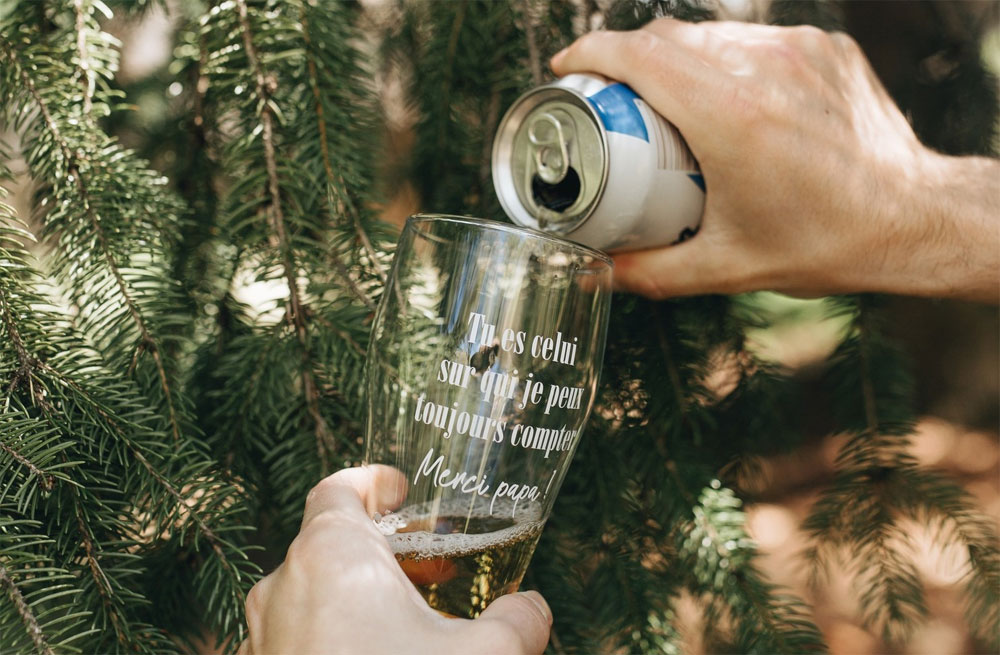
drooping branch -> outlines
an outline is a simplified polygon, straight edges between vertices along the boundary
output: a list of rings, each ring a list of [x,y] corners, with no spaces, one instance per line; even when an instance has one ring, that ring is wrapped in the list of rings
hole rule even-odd
[[[86,17],[83,5],[83,0],[73,0],[73,6],[75,18],[76,44],[76,49],[79,70],[83,84],[83,112],[85,116],[89,117],[92,107],[92,99],[95,85],[94,74],[90,67],[88,59],[86,37]]]
[[[670,379],[675,402],[682,420],[686,422],[689,420],[687,401],[683,393],[681,378],[672,350],[668,336],[665,331],[665,320],[658,305],[653,305],[653,322],[656,330],[658,341]]]
[[[679,528],[686,543],[684,550],[698,559],[691,563],[695,570],[708,564],[713,568],[727,572],[722,583],[713,572],[704,570],[695,577],[709,577],[713,586],[727,585],[730,591],[723,594],[735,623],[752,628],[741,633],[750,635],[756,646],[767,646],[774,652],[825,652],[821,636],[811,622],[800,620],[789,620],[790,616],[804,618],[805,605],[799,598],[777,595],[774,587],[763,580],[753,564],[756,548],[743,527],[745,519],[739,508],[740,502],[731,491],[715,480],[704,490],[696,507],[694,519]],[[709,556],[703,549],[711,546],[713,552]]]
[[[54,486],[54,477],[46,473],[42,470],[29,459],[4,442],[0,442],[0,450],[6,453],[23,466],[27,468],[31,474],[39,480],[42,487],[45,491],[51,491]]]
[[[210,544],[226,570],[232,574],[235,580],[239,580],[239,574],[233,568],[222,548],[222,544],[218,537],[199,513],[170,481],[166,478],[151,464],[142,451],[132,440],[122,425],[85,389],[74,380],[48,365],[43,363],[42,368],[59,382],[82,396],[90,405],[96,414],[102,418],[114,431],[117,436],[157,483],[175,500],[194,521],[199,530]],[[54,421],[55,417],[46,412],[47,418]]]
[[[77,484],[65,485],[72,497],[75,520],[88,567],[106,613],[111,621],[118,643],[125,647],[129,646],[129,639],[124,630],[123,621],[113,601],[115,594],[100,563],[97,548],[83,516],[83,505]],[[58,376],[59,380],[68,381],[63,375],[31,353],[14,324],[5,293],[0,285],[0,307],[8,333],[22,363],[30,367],[27,376],[37,369]],[[54,487],[55,477],[47,474],[7,444],[0,441],[0,449],[28,468],[30,472],[38,478],[43,489],[50,492]],[[32,397],[45,419],[54,427],[61,427],[54,414],[55,410],[47,400],[39,394],[32,393]],[[158,480],[162,479],[130,441],[125,439],[134,456],[145,464],[149,472]],[[95,408],[110,423],[118,427],[96,401],[88,397]],[[74,388],[79,392],[87,393],[75,383]],[[179,504],[184,505],[183,499],[178,499]],[[119,430],[119,436],[124,438],[124,434]],[[228,567],[229,563],[223,558],[224,564]],[[210,536],[215,536],[209,528]]]
[[[53,651],[49,645],[37,617],[33,613],[30,606],[5,567],[0,561],[0,586],[6,590],[8,596],[13,604],[27,631],[37,652],[41,655],[53,655]]]
[[[64,138],[46,102],[39,92],[26,67],[20,64],[16,50],[7,40],[0,37],[3,52],[12,65],[17,66],[20,78],[43,118],[43,122],[57,144],[65,162],[67,173],[74,181],[83,210],[96,236],[101,256],[111,273],[132,319],[139,331],[141,339],[136,349],[148,350],[152,355],[163,391],[173,438],[177,442],[180,437],[180,429],[172,392],[157,340],[152,335],[120,271],[97,213],[93,205],[87,183],[76,161],[76,155]]]
[[[13,346],[18,359],[18,367],[9,386],[5,401],[5,409],[9,404],[10,398],[22,381],[28,379],[37,364],[37,360],[29,354],[17,329],[4,289],[0,285],[0,309],[9,339]]]
[[[261,101],[261,135],[264,151],[268,183],[270,223],[277,239],[282,258],[282,265],[289,293],[289,309],[286,313],[286,317],[294,331],[302,351],[302,365],[301,380],[308,413],[314,422],[318,453],[324,474],[329,468],[327,451],[334,451],[334,440],[319,407],[319,392],[311,370],[312,360],[306,318],[297,280],[297,268],[286,227],[281,196],[274,141],[273,110],[270,105],[275,81],[269,80],[257,55],[245,0],[236,0],[243,43],[247,59],[254,76],[257,95]]]
[[[878,433],[879,423],[876,396],[872,378],[872,368],[870,360],[870,329],[868,311],[863,300],[859,298],[857,312],[859,346],[859,365],[861,369],[861,380],[864,411],[868,434],[873,437]]]
[[[129,642],[122,628],[122,620],[112,601],[113,591],[109,585],[109,581],[102,568],[98,559],[93,539],[82,516],[81,500],[79,496],[79,489],[74,485],[67,485],[73,498],[74,511],[78,532],[80,536],[89,569],[107,615],[111,621],[118,643],[127,647]]]
[[[372,266],[384,285],[387,281],[386,276],[379,266],[377,254],[366,232],[361,224],[358,212],[346,190],[346,185],[342,177],[334,171],[330,157],[326,123],[315,61],[310,55],[311,39],[304,6],[299,14],[303,38],[306,44],[306,55],[309,80],[314,102],[324,170],[329,188],[342,191],[335,196],[338,212],[350,215],[358,238],[372,262]],[[338,272],[355,295],[371,309],[374,309],[374,303],[357,285],[338,256],[334,253],[333,260]]]

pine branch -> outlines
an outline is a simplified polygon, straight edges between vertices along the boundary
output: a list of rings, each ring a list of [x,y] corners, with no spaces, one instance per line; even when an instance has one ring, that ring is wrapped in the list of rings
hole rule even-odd
[[[973,505],[955,484],[931,472],[921,470],[908,450],[913,421],[909,406],[911,385],[901,353],[881,335],[873,299],[850,298],[833,301],[833,312],[850,315],[852,322],[847,337],[831,358],[830,378],[833,385],[840,424],[851,433],[836,459],[838,470],[833,482],[814,506],[804,525],[813,540],[805,555],[815,579],[827,567],[827,560],[843,551],[849,553],[848,564],[862,590],[860,598],[866,623],[880,627],[887,642],[901,642],[927,610],[917,569],[901,549],[907,543],[907,530],[899,524],[903,518],[925,522],[929,516],[943,521],[971,553],[967,592],[971,625],[978,634],[994,635],[1000,620],[996,611],[980,611],[998,598],[996,592],[980,582],[1000,584],[997,563],[1000,559],[995,532],[978,516]]]
[[[43,551],[52,544],[52,539],[35,532],[39,526],[39,521],[11,518],[11,508],[0,504],[0,636],[0,647],[6,652],[34,652],[40,655],[55,653],[80,652],[73,643],[94,630],[86,625],[90,615],[73,605],[80,595],[72,586],[73,576],[64,568],[55,566]]]
[[[54,483],[53,476],[43,471],[26,457],[10,446],[5,443],[0,443],[0,449],[6,453],[14,460],[29,470],[31,474],[39,480],[42,487],[45,491],[51,491]]]
[[[201,533],[210,544],[213,551],[224,568],[230,575],[236,587],[241,583],[240,574],[229,561],[223,550],[223,543],[207,523],[195,506],[190,505],[187,498],[181,494],[174,484],[152,465],[141,448],[130,438],[118,419],[112,415],[84,388],[77,382],[43,363],[43,368],[62,384],[71,389],[91,404],[93,409],[113,430],[135,460],[139,462],[147,472],[176,502],[178,507],[183,507],[183,513],[191,518]]]
[[[666,331],[670,324],[661,311],[660,305],[653,305],[653,323],[666,370],[670,378],[672,391],[676,408],[681,420],[686,422],[689,418],[687,398],[685,398],[680,376]],[[697,433],[692,435],[696,444],[699,439]]]
[[[83,87],[83,114],[89,118],[92,108],[92,100],[96,83],[96,77],[88,64],[88,53],[86,33],[86,23],[89,16],[83,7],[83,0],[73,0],[73,8],[75,16],[76,42],[77,63]]]
[[[8,409],[11,395],[17,390],[18,386],[28,379],[37,365],[37,361],[29,355],[16,327],[3,287],[0,285],[0,308],[8,336],[14,347],[17,356],[18,366],[10,383],[5,398],[4,409]]]
[[[42,117],[42,123],[59,155],[53,162],[44,162],[38,157],[30,158],[36,167],[45,171],[43,177],[51,176],[51,181],[56,188],[65,191],[64,183],[68,182],[75,190],[74,204],[80,208],[83,218],[96,241],[98,257],[112,277],[128,316],[137,329],[139,336],[131,355],[134,361],[142,352],[149,352],[153,360],[167,411],[167,417],[173,438],[177,442],[181,434],[175,396],[162,358],[160,341],[154,336],[137,302],[133,288],[126,280],[97,210],[94,196],[91,188],[89,171],[96,170],[97,161],[87,159],[94,153],[84,154],[71,146],[53,112],[49,102],[44,98],[30,72],[38,69],[4,37],[0,34],[0,57],[8,62],[14,77],[23,87],[23,91]],[[88,276],[81,271],[72,283],[86,284]],[[10,97],[18,92],[8,87],[3,95]],[[51,157],[53,153],[45,150],[44,157]],[[80,54],[82,67],[87,60]],[[70,267],[76,267],[79,263],[73,260]],[[91,106],[88,101],[85,105],[88,112]],[[87,171],[80,163],[87,163]],[[88,92],[92,85],[88,80]],[[67,229],[79,229],[79,225]]]
[[[171,517],[175,517],[175,529],[191,522],[198,532],[208,543],[215,559],[228,579],[233,604],[238,608],[242,605],[244,589],[253,581],[252,568],[242,573],[225,551],[233,551],[243,564],[247,564],[246,555],[231,544],[224,542],[199,508],[214,502],[211,494],[206,494],[195,503],[191,502],[191,494],[185,494],[156,466],[150,461],[147,450],[132,438],[137,426],[127,426],[125,422],[78,381],[44,362],[41,368],[57,386],[63,388],[84,405],[89,413],[101,420],[131,460],[137,462],[149,477],[171,501],[167,515],[161,520],[168,525],[154,530],[158,534],[171,524]],[[122,595],[110,589],[106,574],[99,563],[98,544],[92,537],[84,516],[85,506],[75,486],[70,486],[80,538],[89,568],[122,647],[136,642],[125,631],[125,619],[120,616],[117,601]],[[234,630],[241,640],[243,627],[238,616],[231,616],[221,623],[226,635]],[[43,410],[42,415],[56,428],[63,427],[63,419],[52,412]],[[194,453],[181,451],[177,456],[193,460]]]
[[[13,603],[33,642],[36,652],[43,655],[52,655],[53,653],[47,642],[42,628],[38,620],[33,613],[5,567],[0,562],[0,585],[7,593],[9,598]]]
[[[209,53],[206,72],[211,82],[207,101],[217,115],[230,117],[223,161],[226,177],[233,180],[224,202],[225,228],[240,252],[235,267],[255,266],[286,288],[283,326],[251,318],[240,324],[240,333],[210,355],[206,347],[201,362],[213,361],[210,396],[218,402],[209,410],[208,437],[234,465],[236,473],[260,488],[259,512],[274,518],[272,536],[280,543],[301,509],[301,498],[315,479],[326,473],[326,457],[348,462],[357,457],[356,435],[360,427],[363,352],[374,298],[381,291],[378,269],[385,254],[367,254],[358,234],[359,225],[374,248],[377,233],[365,223],[372,215],[364,206],[375,166],[364,146],[371,141],[373,105],[357,52],[351,45],[354,34],[349,6],[321,7],[298,2],[253,4],[248,2],[210,13],[201,23]],[[279,207],[284,237],[277,234],[274,207]],[[269,80],[280,81],[280,93],[269,86]]]
[[[996,648],[1000,639],[1000,550],[997,545],[1000,541],[993,521],[976,508],[976,501],[954,481],[939,473],[908,467],[899,472],[897,494],[900,513],[908,518],[926,524],[943,526],[936,536],[936,541],[943,544],[957,542],[966,548],[969,559],[963,581],[965,589],[966,613],[973,632],[986,643]]]
[[[703,492],[694,508],[694,519],[682,533],[683,537],[678,549],[682,557],[691,568],[696,585],[692,591],[713,593],[713,603],[724,603],[735,626],[735,651],[746,653],[783,653],[826,652],[826,647],[819,632],[806,615],[803,602],[789,595],[776,595],[773,586],[765,582],[752,564],[756,549],[742,527],[746,518],[740,509],[741,503],[730,490],[723,488],[718,480],[714,480]]]
[[[252,571],[243,552],[220,536],[219,530],[241,529],[226,525],[228,511],[219,502],[233,504],[231,488],[214,484],[214,490],[195,481],[212,467],[187,441],[174,447],[175,460],[159,458],[155,464],[148,444],[162,451],[162,433],[149,430],[150,415],[132,386],[110,381],[101,364],[88,355],[86,347],[41,305],[44,301],[31,290],[38,277],[18,240],[31,240],[30,232],[8,228],[5,221],[16,221],[9,207],[0,204],[0,260],[18,264],[0,273],[0,328],[10,338],[0,342],[0,374],[13,376],[22,368],[19,386],[11,385],[0,420],[0,460],[12,452],[16,466],[0,467],[0,504],[4,504],[11,488],[19,512],[53,521],[59,534],[49,548],[59,560],[77,563],[82,567],[72,587],[79,593],[79,603],[93,612],[95,626],[106,620],[110,628],[110,643],[99,633],[92,643],[93,650],[119,649],[158,652],[174,648],[159,632],[139,617],[150,602],[137,586],[144,549],[137,538],[143,524],[152,527],[155,539],[172,530],[182,537],[188,524],[210,545],[215,565],[202,567],[198,578],[209,581],[216,566],[227,579],[222,592],[217,584],[206,591],[203,602],[212,613],[202,619],[216,623],[223,634],[241,634],[240,613],[244,590],[252,581]],[[192,492],[183,492],[167,473],[176,461],[182,465]],[[18,367],[5,372],[2,363],[12,353]],[[49,644],[62,643],[58,630],[46,637]],[[243,571],[230,559],[233,552],[242,562]],[[86,636],[88,630],[75,626],[75,636]],[[0,547],[5,558],[10,550]]]
[[[115,593],[110,587],[110,583],[99,562],[93,538],[89,532],[83,517],[80,499],[78,490],[71,486],[70,493],[73,499],[73,505],[76,523],[85,555],[87,564],[104,607],[106,615],[110,618],[115,635],[119,645],[127,648],[130,640],[123,630],[123,620],[114,602]]]
[[[475,209],[480,216],[500,218],[502,214],[490,185],[488,166],[490,147],[501,109],[510,105],[530,82],[529,67],[526,35],[518,27],[518,16],[509,4],[461,1],[452,3],[415,3],[405,7],[407,19],[402,37],[386,42],[387,51],[401,66],[413,68],[411,92],[420,111],[411,163],[412,175],[424,203],[435,211],[462,213]]]
[[[284,274],[289,291],[289,309],[286,315],[287,320],[293,325],[296,336],[301,346],[303,363],[301,377],[304,395],[309,413],[314,423],[317,450],[324,472],[329,471],[328,452],[333,452],[334,446],[332,436],[319,408],[318,394],[312,373],[308,334],[303,307],[296,277],[297,271],[286,231],[281,199],[275,152],[273,128],[273,111],[269,101],[272,90],[258,59],[253,41],[245,0],[236,0],[243,42],[249,64],[254,76],[257,94],[261,101],[260,117],[270,200],[270,211],[272,223],[283,259]]]
[[[37,466],[4,443],[0,443],[3,450],[13,455],[14,459],[27,466],[45,492],[52,492],[57,480],[65,486],[73,496],[75,516],[81,542],[97,589],[104,605],[106,616],[110,617],[119,644],[123,647],[129,645],[129,639],[122,629],[120,610],[113,601],[116,596],[109,586],[108,578],[99,565],[93,540],[84,522],[78,497],[78,487],[74,484],[64,484],[70,480],[56,470],[57,465],[46,474]],[[44,435],[59,435],[60,431],[57,426],[52,426],[49,430],[32,433],[27,430],[19,434],[11,429],[17,426],[18,413],[6,411],[0,417],[0,426],[3,430],[4,441],[10,436],[51,460],[56,456],[60,457],[62,467],[71,466],[64,453],[72,444],[66,441],[53,447],[51,440]],[[29,396],[45,416],[53,412],[53,406],[42,393],[43,381],[34,377],[45,365],[37,355],[28,353],[25,343],[17,327],[3,288],[0,283],[0,303],[3,307],[4,322],[12,342],[32,365],[25,375],[31,378],[32,391]],[[19,511],[27,512],[31,496],[22,488],[16,495],[21,497],[18,504]],[[37,421],[28,418],[23,422],[26,429],[32,427]],[[31,626],[32,638],[36,636],[37,624]],[[13,484],[16,479],[12,477],[6,485]],[[0,503],[2,503],[4,494],[0,494]]]
[[[9,481],[0,492],[0,503],[5,499],[9,486],[13,485],[17,478],[13,473],[16,468],[15,462],[26,469],[30,475],[37,483],[43,493],[52,491],[57,479],[66,477],[59,471],[60,465],[52,463],[56,454],[69,447],[66,443],[56,443],[59,435],[55,432],[45,435],[33,435],[35,439],[25,439],[22,431],[33,427],[34,419],[27,415],[11,411],[7,406],[0,415],[0,423],[5,433],[0,441],[0,463],[11,469]],[[13,495],[18,501],[20,511],[24,511],[31,501],[33,493],[27,486],[23,486]],[[1,453],[5,453],[13,462],[6,462]]]
[[[307,4],[300,7],[300,19],[305,49],[309,82],[315,105],[316,121],[324,170],[330,190],[341,190],[335,197],[335,211],[339,214],[346,214],[350,216],[358,239],[367,253],[383,286],[387,281],[386,275],[378,265],[379,258],[366,232],[361,225],[357,210],[347,191],[348,187],[343,178],[335,173],[332,167],[324,106],[319,85],[316,60],[311,54],[314,44],[309,32],[309,21],[307,15]],[[342,260],[334,253],[333,260],[341,277],[359,299],[370,309],[375,310],[375,304],[354,282]]]

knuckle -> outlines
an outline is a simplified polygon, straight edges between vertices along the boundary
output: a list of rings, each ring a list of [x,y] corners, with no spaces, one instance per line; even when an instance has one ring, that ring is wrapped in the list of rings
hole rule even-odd
[[[247,595],[245,604],[246,608],[246,615],[248,624],[255,624],[263,612],[266,604],[266,597],[263,580],[256,583],[250,590]]]
[[[313,488],[313,490],[322,490],[335,487],[344,483],[345,475],[352,470],[350,469],[343,469],[324,478],[317,483]]]
[[[648,68],[658,60],[662,54],[663,40],[656,35],[646,30],[638,30],[627,33],[623,45],[623,53],[629,64],[640,69]]]
[[[838,31],[830,33],[830,37],[831,41],[841,54],[851,57],[856,57],[861,55],[862,51],[859,45],[855,39],[849,35],[843,32]]]
[[[835,55],[837,50],[833,40],[829,34],[822,29],[809,25],[802,25],[787,28],[781,33],[785,36],[773,43],[772,54],[792,67],[803,68],[809,68],[814,67],[817,60],[824,60]]]
[[[325,478],[315,485],[309,492],[306,498],[305,505],[305,510],[307,514],[314,510],[316,503],[320,497],[326,495],[326,493],[338,484],[334,474]]]
[[[309,569],[311,563],[321,560],[323,555],[320,551],[324,549],[318,536],[317,529],[306,529],[297,536],[289,546],[286,553],[285,562],[295,570]],[[317,517],[316,521],[323,521],[322,517]]]
[[[572,43],[568,48],[568,52],[569,58],[601,57],[613,47],[609,40],[610,33],[603,31],[593,31],[585,34]]]
[[[790,27],[788,33],[794,43],[811,50],[819,50],[829,46],[831,41],[828,33],[817,27],[810,25],[797,25],[799,26]]]
[[[769,53],[771,57],[788,66],[794,68],[798,68],[806,66],[808,57],[807,48],[800,41],[793,39],[786,39],[769,44]]]
[[[307,580],[318,574],[323,574],[339,562],[343,562],[345,557],[354,557],[360,544],[371,545],[377,543],[372,537],[381,537],[369,519],[362,521],[350,514],[337,509],[328,509],[311,518],[288,547],[283,564],[285,575]]]

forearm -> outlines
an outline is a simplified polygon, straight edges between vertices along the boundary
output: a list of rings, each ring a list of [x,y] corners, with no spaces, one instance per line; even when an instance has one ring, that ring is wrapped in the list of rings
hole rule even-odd
[[[930,297],[953,298],[993,303],[1000,300],[1000,160],[978,157],[950,157],[928,151],[919,171],[912,180],[903,182],[907,187],[895,190],[902,198],[890,211],[893,215],[889,224],[895,226],[886,236],[884,264],[864,288],[873,291]]]

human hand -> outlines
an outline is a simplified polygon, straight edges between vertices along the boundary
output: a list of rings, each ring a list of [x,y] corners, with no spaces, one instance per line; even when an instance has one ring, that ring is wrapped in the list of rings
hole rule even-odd
[[[291,545],[282,565],[255,585],[247,597],[246,612],[250,635],[240,649],[241,655],[336,653],[396,653],[446,655],[451,653],[524,654],[541,653],[547,644],[552,617],[545,600],[534,590],[500,597],[475,620],[446,619],[431,609],[403,573],[387,543],[364,509],[375,493],[382,500],[397,489],[398,472],[384,465],[341,470],[320,482],[307,497],[301,531]]]
[[[979,158],[945,158],[924,147],[880,83],[857,45],[850,37],[805,26],[790,28],[727,22],[688,23],[663,18],[632,32],[591,32],[554,57],[550,65],[558,75],[590,71],[627,83],[680,130],[701,165],[708,192],[702,225],[696,237],[676,246],[616,255],[615,282],[621,288],[656,297],[771,289],[799,295],[878,291],[926,295],[950,295],[995,300],[1000,259],[995,198],[984,191],[995,187],[997,163]]]

